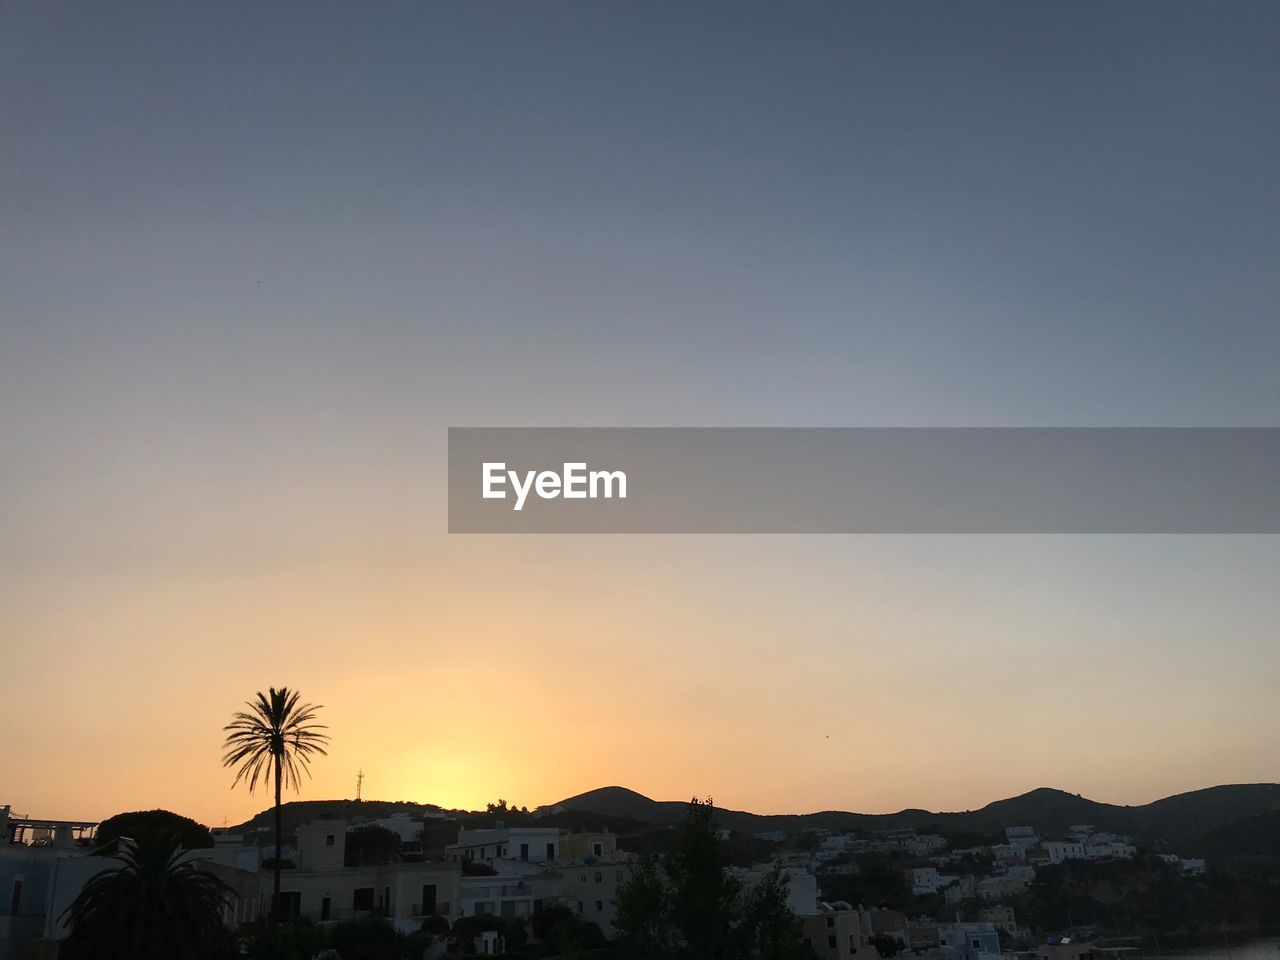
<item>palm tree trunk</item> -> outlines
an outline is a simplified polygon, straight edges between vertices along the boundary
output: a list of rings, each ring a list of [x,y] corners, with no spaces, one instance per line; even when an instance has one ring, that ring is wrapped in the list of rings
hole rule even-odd
[[[281,890],[282,828],[281,780],[281,754],[276,754],[274,759],[275,787],[274,829],[275,835],[275,857],[273,873],[273,893],[271,914],[274,920],[280,921],[282,917]]]

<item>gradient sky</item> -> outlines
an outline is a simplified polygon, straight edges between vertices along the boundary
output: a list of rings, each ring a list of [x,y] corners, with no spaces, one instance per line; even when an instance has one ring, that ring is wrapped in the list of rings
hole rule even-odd
[[[0,6],[0,646],[4,655],[0,800],[34,816],[91,818],[160,805],[217,825],[264,808],[219,767],[220,725],[255,690],[286,682],[324,706],[335,740],[303,797],[351,797],[362,766],[367,797],[474,806],[499,797],[531,806],[608,783],[761,811],[962,809],[1045,784],[1124,804],[1222,782],[1278,779],[1278,537],[450,537],[444,532],[447,425],[1280,425],[1280,191],[1280,7],[1266,3],[881,4],[89,3],[13,0]]]

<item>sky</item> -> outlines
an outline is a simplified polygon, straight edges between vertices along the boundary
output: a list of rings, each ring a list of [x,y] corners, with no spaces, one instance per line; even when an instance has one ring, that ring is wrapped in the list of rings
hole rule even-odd
[[[266,808],[219,765],[222,724],[255,691],[287,683],[322,707],[334,740],[301,797],[352,797],[362,768],[365,797],[475,807],[499,798],[532,807],[606,784],[758,811],[966,809],[1043,785],[1126,804],[1220,783],[1278,780],[1279,539],[1261,536],[472,537],[446,534],[445,449],[448,426],[1280,426],[1278,8],[1268,3],[887,4],[78,2],[15,0],[0,6],[0,651],[4,656],[0,801],[33,816],[91,819],[162,806],[217,826]]]

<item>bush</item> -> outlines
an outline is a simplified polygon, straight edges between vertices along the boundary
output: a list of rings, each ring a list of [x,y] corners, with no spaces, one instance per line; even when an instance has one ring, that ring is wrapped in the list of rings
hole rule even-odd
[[[387,921],[380,918],[369,918],[338,923],[331,928],[330,942],[343,960],[407,960],[410,952],[408,938],[394,929]]]
[[[247,925],[240,930],[239,939],[244,960],[311,960],[325,948],[327,941],[324,931],[309,920],[295,919],[276,924],[265,918]]]

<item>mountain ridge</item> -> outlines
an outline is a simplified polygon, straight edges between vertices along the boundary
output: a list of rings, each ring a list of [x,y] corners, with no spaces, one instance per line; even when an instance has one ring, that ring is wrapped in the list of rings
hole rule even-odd
[[[1190,844],[1193,852],[1205,835],[1241,821],[1280,811],[1280,783],[1222,784],[1180,793],[1138,805],[1121,805],[1098,802],[1058,788],[1041,787],[967,811],[931,811],[911,807],[892,813],[869,814],[835,810],[801,814],[761,814],[717,808],[717,816],[726,828],[760,832],[773,829],[794,830],[812,827],[867,830],[910,828],[926,828],[952,832],[997,833],[1007,826],[1030,825],[1043,834],[1063,833],[1072,824],[1091,824],[1101,830],[1130,834],[1148,843]],[[688,801],[655,801],[626,787],[604,787],[568,798],[549,808],[645,819],[664,825],[679,819]]]
[[[1045,836],[1061,835],[1073,824],[1091,824],[1100,830],[1132,835],[1144,844],[1174,848],[1185,855],[1239,844],[1227,841],[1233,825],[1256,819],[1280,818],[1280,783],[1221,784],[1176,794],[1139,805],[1118,805],[1099,802],[1057,788],[1039,787],[1016,796],[996,800],[974,810],[936,812],[918,808],[872,814],[832,809],[800,814],[763,814],[717,807],[716,814],[722,827],[750,834],[777,830],[793,834],[809,828],[864,831],[910,828],[956,834],[1000,834],[1006,826],[1031,826]],[[643,828],[662,829],[680,820],[690,801],[656,800],[629,788],[611,784],[537,808],[532,815],[509,811],[508,818],[532,816],[554,825],[595,827],[615,823],[619,832],[637,833]],[[398,801],[307,800],[285,804],[286,822],[292,826],[309,818],[326,816],[369,820],[399,812],[413,814],[440,809],[437,805]],[[269,823],[270,810],[266,810],[232,830],[252,829]],[[445,811],[470,821],[496,815],[465,811]]]

